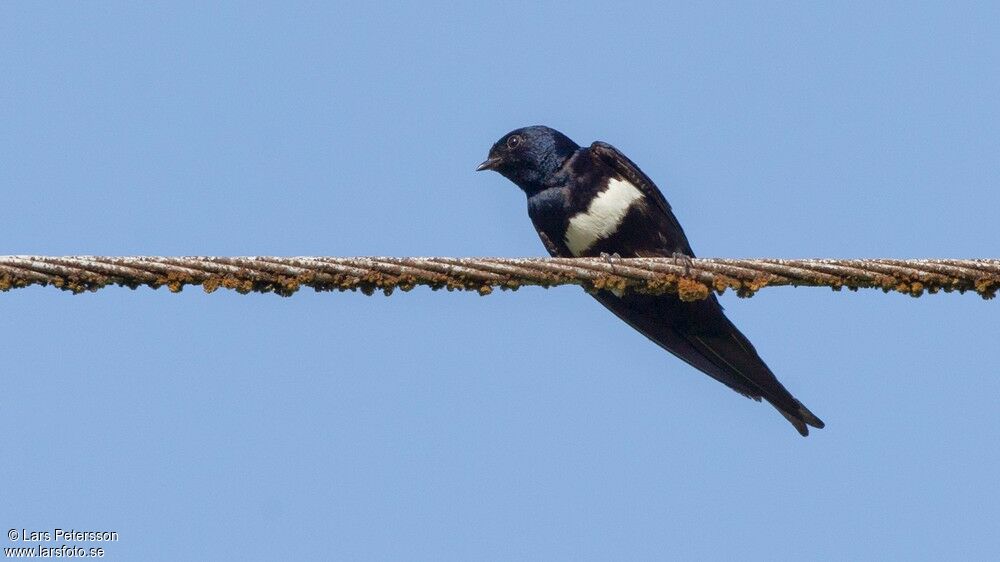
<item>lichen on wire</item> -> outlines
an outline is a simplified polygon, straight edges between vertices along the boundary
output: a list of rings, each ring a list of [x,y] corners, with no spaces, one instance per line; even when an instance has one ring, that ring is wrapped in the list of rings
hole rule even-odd
[[[673,293],[688,301],[706,298],[712,292],[730,290],[747,297],[767,286],[826,286],[835,289],[874,288],[917,296],[927,292],[973,291],[987,299],[994,297],[1000,285],[1000,259],[690,259],[660,258],[544,258],[252,257],[206,257],[0,256],[0,291],[36,285],[50,286],[76,293],[94,291],[112,285],[134,288],[145,286],[178,292],[188,285],[199,285],[208,293],[224,287],[241,293],[270,292],[289,297],[305,286],[320,291],[358,290],[370,295],[379,290],[387,295],[398,289],[406,291],[422,284],[433,289],[468,290],[488,294],[497,288],[515,290],[523,286],[579,285],[590,291],[605,289],[618,292]]]

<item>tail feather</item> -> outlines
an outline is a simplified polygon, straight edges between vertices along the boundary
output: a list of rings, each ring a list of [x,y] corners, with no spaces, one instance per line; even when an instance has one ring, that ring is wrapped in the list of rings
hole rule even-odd
[[[802,406],[800,402],[798,410],[791,412],[785,410],[775,405],[775,407],[795,428],[803,437],[808,436],[809,432],[808,425],[820,429],[825,427],[824,423],[804,406]]]
[[[672,295],[653,295],[629,294],[619,297],[607,291],[600,291],[593,296],[632,327],[665,349],[694,367],[743,395],[758,400],[765,399],[773,406],[804,436],[808,436],[808,427],[823,428],[824,423],[789,393],[763,361],[747,338],[727,319],[714,296],[695,302],[684,302]]]

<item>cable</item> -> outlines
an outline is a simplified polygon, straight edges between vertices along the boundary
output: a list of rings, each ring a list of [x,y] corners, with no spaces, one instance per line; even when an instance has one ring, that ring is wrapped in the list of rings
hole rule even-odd
[[[208,257],[0,256],[0,291],[36,285],[51,286],[76,293],[94,291],[110,285],[166,287],[177,293],[187,285],[200,285],[208,293],[224,287],[241,293],[273,292],[286,297],[307,286],[319,291],[360,290],[368,295],[380,290],[388,295],[398,288],[405,291],[419,285],[452,290],[473,290],[486,295],[496,288],[515,289],[524,286],[580,285],[591,291],[602,289],[651,293],[678,293],[683,300],[704,299],[713,291],[735,290],[740,296],[749,296],[765,286],[825,286],[840,289],[875,288],[918,296],[926,292],[974,291],[986,299],[993,298],[1000,287],[1000,259],[959,260],[955,259],[803,259],[591,258],[538,258],[354,257]]]

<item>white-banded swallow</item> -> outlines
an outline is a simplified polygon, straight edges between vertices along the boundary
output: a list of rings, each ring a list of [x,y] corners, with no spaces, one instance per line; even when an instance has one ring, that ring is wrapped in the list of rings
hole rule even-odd
[[[599,141],[584,149],[556,130],[543,126],[532,126],[515,130],[499,138],[477,170],[495,170],[516,184],[527,196],[529,216],[546,249],[554,257],[595,257],[613,255],[624,257],[695,257],[689,242],[660,189],[630,160],[610,144]],[[805,437],[809,427],[822,428],[825,424],[789,393],[770,370],[750,342],[725,315],[714,293],[704,300],[685,302],[672,294],[655,295],[598,290],[594,295],[597,300],[636,330],[687,363],[743,395],[758,401],[767,400]]]

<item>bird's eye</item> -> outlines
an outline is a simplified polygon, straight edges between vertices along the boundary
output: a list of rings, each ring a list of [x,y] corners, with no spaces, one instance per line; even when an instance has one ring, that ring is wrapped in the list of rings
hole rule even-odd
[[[509,137],[506,144],[507,144],[508,149],[513,149],[517,147],[521,143],[521,139],[519,135],[514,135]]]

